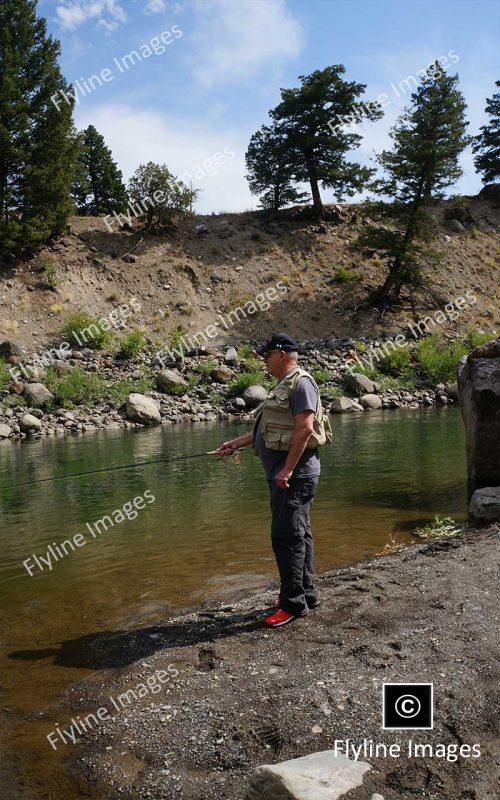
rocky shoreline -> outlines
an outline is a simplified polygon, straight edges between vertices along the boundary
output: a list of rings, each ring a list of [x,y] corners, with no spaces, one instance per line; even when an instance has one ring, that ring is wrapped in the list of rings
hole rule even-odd
[[[87,642],[96,676],[81,682],[65,695],[64,709],[77,708],[80,718],[128,692],[126,705],[105,721],[98,722],[73,745],[65,745],[74,774],[110,800],[157,798],[194,800],[248,800],[253,771],[260,764],[274,764],[333,748],[335,741],[401,743],[400,758],[366,756],[362,761],[370,766],[361,786],[345,795],[350,800],[409,800],[424,796],[430,800],[470,799],[494,800],[499,779],[498,752],[500,729],[498,642],[498,559],[500,555],[499,524],[448,538],[407,547],[397,553],[332,571],[320,577],[321,608],[279,631],[267,631],[261,617],[275,602],[276,587],[229,602],[211,604],[149,627],[96,635],[94,642]],[[434,730],[382,730],[381,695],[383,682],[432,682],[434,686]],[[139,698],[136,691],[152,674],[168,674],[159,692]],[[481,756],[435,757],[438,743],[454,754],[460,746],[476,744]],[[430,746],[433,752],[413,759],[404,754],[409,740]],[[61,712],[57,720],[63,727],[65,716]]]
[[[122,402],[106,400],[68,407],[56,407],[54,396],[34,369],[35,360],[10,341],[0,344],[0,356],[21,375],[11,380],[0,392],[0,438],[22,439],[28,437],[63,435],[155,424],[178,424],[184,422],[251,421],[250,411],[266,396],[265,379],[235,390],[233,383],[255,371],[255,359],[242,357],[233,345],[201,346],[172,360],[159,359],[151,349],[132,359],[124,360],[112,355],[87,348],[76,350],[61,349],[51,361],[51,371],[63,376],[75,369],[117,385],[129,384],[131,389]],[[457,384],[419,385],[410,389],[399,387],[384,388],[363,374],[351,373],[346,367],[360,345],[368,349],[380,347],[381,342],[362,337],[358,340],[340,338],[300,342],[302,350],[301,364],[318,378],[324,408],[331,413],[349,413],[385,409],[442,406],[457,403]],[[134,388],[134,381],[144,381],[145,376],[151,387],[146,395]],[[199,372],[202,366],[208,364],[209,371]],[[255,343],[245,343],[248,351]]]

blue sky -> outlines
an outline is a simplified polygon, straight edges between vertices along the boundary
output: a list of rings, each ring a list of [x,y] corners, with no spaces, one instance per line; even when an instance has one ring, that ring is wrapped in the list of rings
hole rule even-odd
[[[333,64],[344,63],[347,79],[367,84],[365,100],[387,96],[384,120],[363,124],[363,143],[353,157],[363,163],[390,143],[387,133],[411,95],[406,80],[437,58],[447,57],[447,71],[458,76],[468,106],[469,132],[474,134],[485,121],[484,106],[500,76],[500,4],[495,0],[228,0],[39,0],[38,12],[47,18],[49,31],[62,43],[61,65],[67,80],[81,84],[74,116],[78,129],[93,123],[104,136],[126,178],[148,160],[166,164],[176,175],[193,176],[193,184],[202,190],[196,208],[201,213],[257,208],[258,199],[250,195],[245,177],[244,155],[251,134],[268,120],[268,110],[280,101],[279,88],[298,85],[298,76]],[[469,150],[462,157],[464,175],[451,192],[473,194],[482,187]],[[134,49],[139,55],[134,64],[121,60]],[[331,193],[323,192],[324,201],[333,201]]]

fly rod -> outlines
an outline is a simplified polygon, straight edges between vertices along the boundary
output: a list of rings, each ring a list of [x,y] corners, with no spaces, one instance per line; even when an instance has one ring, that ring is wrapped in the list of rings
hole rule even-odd
[[[207,455],[214,455],[218,453],[218,449],[201,453],[179,456],[171,458],[163,458],[148,461],[116,466],[108,468],[104,468],[78,473],[71,473],[67,475],[56,476],[48,478],[39,479],[35,480],[3,487],[8,489],[22,487],[44,482],[50,482],[58,480],[62,480],[106,472],[132,468],[136,468],[153,464],[174,462],[181,460],[203,457]],[[235,448],[235,453],[246,448]]]

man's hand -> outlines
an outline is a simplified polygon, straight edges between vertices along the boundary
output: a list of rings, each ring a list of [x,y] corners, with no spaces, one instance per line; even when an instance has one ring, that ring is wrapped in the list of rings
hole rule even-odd
[[[285,490],[289,487],[289,479],[291,478],[293,471],[285,467],[283,467],[280,471],[275,477],[275,481],[277,485],[280,489]]]
[[[220,445],[217,449],[217,456],[228,456],[233,454],[237,448],[237,446],[233,440],[230,440]]]

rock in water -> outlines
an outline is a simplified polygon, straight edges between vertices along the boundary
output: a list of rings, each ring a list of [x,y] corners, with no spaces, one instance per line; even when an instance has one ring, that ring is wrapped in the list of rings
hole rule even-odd
[[[382,407],[382,400],[378,395],[374,394],[365,394],[360,398],[359,402],[362,407],[368,410],[374,410],[378,409]]]
[[[333,399],[330,409],[331,413],[348,413],[360,411],[364,411],[363,407],[358,402],[347,397],[341,397]]]
[[[40,420],[34,416],[30,414],[25,414],[20,421],[20,428],[22,432],[27,433],[36,431],[40,431],[42,426]]]
[[[372,767],[367,763],[360,761],[351,761],[346,755],[336,755],[334,751],[323,751],[273,765],[265,765],[258,767],[251,773],[249,787],[244,800],[336,800],[352,789],[362,785],[364,774]]]
[[[12,431],[8,424],[0,423],[0,438],[7,438],[11,435]]]
[[[458,389],[460,406],[465,429],[468,479],[468,494],[469,500],[476,489],[487,487],[495,487],[500,485],[500,339],[484,345],[471,352],[458,376]]]
[[[155,425],[161,423],[161,418],[158,406],[153,399],[141,394],[135,393],[131,393],[128,397],[126,403],[126,414],[128,419],[147,425]]]

